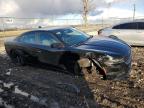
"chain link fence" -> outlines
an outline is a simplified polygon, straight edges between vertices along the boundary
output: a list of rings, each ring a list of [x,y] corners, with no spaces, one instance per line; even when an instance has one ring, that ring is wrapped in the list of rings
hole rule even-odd
[[[88,24],[89,24],[87,28],[84,27],[83,24],[84,23],[82,19],[64,19],[48,18],[21,18],[5,17],[1,17],[0,20],[0,37],[8,36],[9,34],[14,35],[18,35],[20,33],[19,31],[32,29],[41,27],[58,26],[74,26],[80,28],[82,30],[87,32],[96,31],[101,28],[102,28],[115,24],[122,22],[133,21],[133,19],[132,17],[126,18],[118,18],[114,17],[107,19],[102,19],[104,18],[93,20],[88,20]],[[144,20],[144,16],[140,16],[142,17],[136,17],[135,20]],[[8,31],[10,32],[7,32]],[[12,31],[14,32],[11,32]]]
[[[0,20],[0,30],[13,29],[23,29],[32,28],[36,28],[40,26],[44,27],[51,26],[56,26],[73,25],[81,25],[83,24],[83,20],[81,19],[62,19],[46,18],[19,18],[5,17],[1,17]],[[101,19],[92,20],[88,20],[88,23],[91,25],[108,25],[115,24],[120,22],[133,21],[133,18],[132,17],[126,18],[121,18],[111,17],[113,18],[105,19],[101,18]],[[144,20],[144,16],[140,16],[142,17],[136,17],[135,20]]]

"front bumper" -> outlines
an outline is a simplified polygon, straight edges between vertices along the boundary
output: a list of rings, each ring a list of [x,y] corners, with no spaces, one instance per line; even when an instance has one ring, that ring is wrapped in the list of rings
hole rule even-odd
[[[131,57],[129,57],[125,62],[116,64],[106,65],[105,63],[105,67],[104,67],[106,71],[107,80],[108,79],[123,80],[128,79],[131,71]]]

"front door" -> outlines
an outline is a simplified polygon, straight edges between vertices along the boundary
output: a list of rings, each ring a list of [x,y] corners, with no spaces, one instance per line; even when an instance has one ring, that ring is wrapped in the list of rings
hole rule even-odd
[[[64,53],[65,52],[65,48],[60,48],[52,47],[51,48],[52,44],[59,43],[61,43],[54,35],[50,33],[45,31],[42,31],[38,33],[38,38],[39,50],[36,52],[40,53],[38,54],[38,58],[40,62],[46,63],[54,65],[59,65],[59,60],[60,62],[61,57]]]

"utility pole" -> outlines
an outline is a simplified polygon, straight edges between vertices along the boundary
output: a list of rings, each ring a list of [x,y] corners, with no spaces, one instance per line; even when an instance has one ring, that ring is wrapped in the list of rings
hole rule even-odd
[[[133,22],[135,20],[135,16],[136,6],[137,5],[133,4]]]
[[[102,27],[103,29],[104,22],[103,15],[102,18]]]

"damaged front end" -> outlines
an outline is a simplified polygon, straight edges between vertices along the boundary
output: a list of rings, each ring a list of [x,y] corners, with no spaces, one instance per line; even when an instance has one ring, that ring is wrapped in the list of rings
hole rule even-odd
[[[122,80],[126,79],[130,76],[129,75],[131,67],[131,57],[127,56],[125,57],[113,56],[109,55],[97,54],[91,53],[87,53],[85,58],[80,60],[79,63],[81,67],[88,67],[92,66],[92,64],[96,67],[96,71],[100,74],[103,75],[103,79],[107,79]]]
[[[128,78],[130,73],[131,65],[131,57],[128,56],[124,57],[112,56],[108,55],[104,55],[104,56],[99,57],[97,60],[106,71],[106,75],[108,79],[110,79],[123,80]]]

